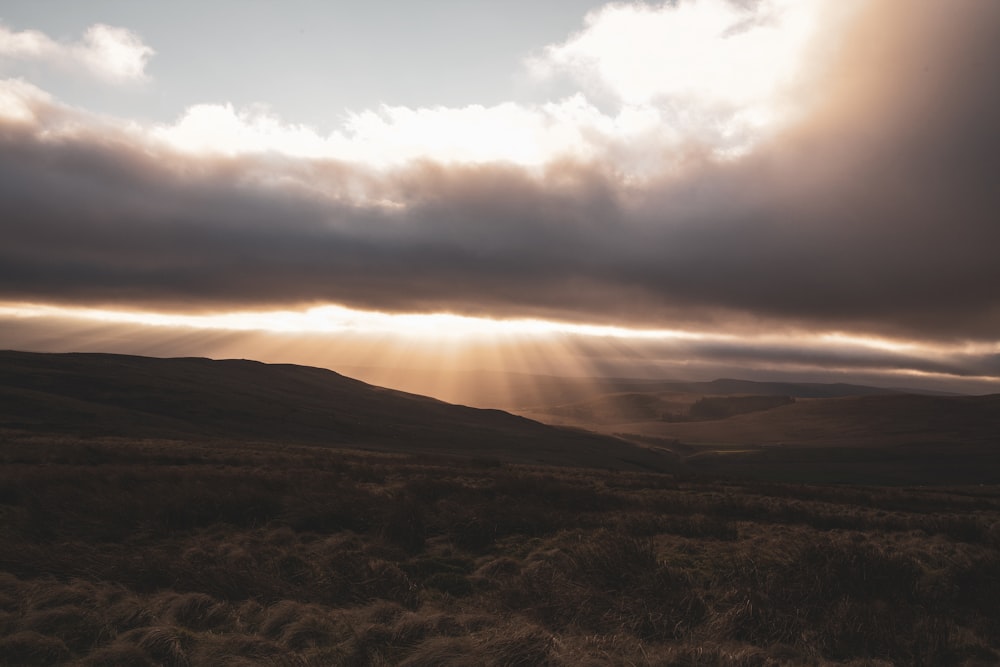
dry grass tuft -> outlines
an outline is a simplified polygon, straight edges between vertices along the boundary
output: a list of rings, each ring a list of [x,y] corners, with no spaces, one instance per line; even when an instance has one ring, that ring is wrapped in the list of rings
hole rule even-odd
[[[403,667],[446,667],[468,665],[475,655],[475,644],[470,637],[433,637],[419,644],[398,666]]]
[[[519,667],[537,666],[542,667],[557,665],[553,652],[555,640],[552,634],[539,627],[528,624],[518,624],[499,628],[485,635],[477,647],[477,654],[482,657],[484,665]]]
[[[346,637],[346,631],[328,614],[312,614],[297,619],[285,626],[279,638],[279,642],[285,647],[298,651],[308,648],[323,647],[343,641]]]
[[[269,665],[296,664],[298,660],[286,660],[289,653],[286,649],[273,642],[257,637],[241,635],[210,635],[193,647],[190,656],[191,665],[209,665],[223,667],[235,667],[239,665]]]
[[[71,654],[66,645],[58,638],[46,636],[37,632],[25,630],[0,638],[0,664],[17,665],[51,665],[58,664],[68,659]]]
[[[141,667],[155,667],[158,663],[154,662],[143,649],[137,645],[124,642],[118,642],[98,649],[87,655],[82,664],[86,667],[107,667],[112,665],[116,666]]]
[[[191,664],[189,656],[191,648],[195,641],[194,636],[179,628],[172,626],[157,626],[130,631],[122,636],[121,640],[125,643],[133,643],[155,662],[160,663],[168,667],[187,667]]]
[[[75,653],[86,652],[110,639],[110,631],[97,614],[81,607],[65,605],[61,607],[51,608],[28,612],[21,621],[22,628],[62,640],[67,647]]]
[[[194,631],[207,631],[230,625],[232,621],[231,611],[227,606],[208,595],[201,593],[187,593],[170,596],[160,617],[167,622]]]

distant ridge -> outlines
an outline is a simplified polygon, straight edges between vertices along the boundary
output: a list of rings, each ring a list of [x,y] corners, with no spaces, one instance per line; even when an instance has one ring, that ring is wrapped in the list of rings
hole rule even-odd
[[[707,381],[693,381],[615,377],[572,377],[491,371],[465,371],[454,374],[449,388],[439,389],[438,397],[447,400],[517,411],[557,405],[592,399],[605,394],[634,393],[680,393],[706,395],[772,395],[799,398],[828,398],[852,396],[884,395],[898,393],[945,395],[941,392],[889,388],[845,383],[775,382],[724,378]],[[390,374],[384,370],[364,367],[349,367],[343,370],[356,377],[412,391],[435,393],[426,387],[425,373],[397,371]]]
[[[925,444],[990,447],[1000,451],[1000,394],[977,396],[932,396],[901,394],[850,396],[825,399],[803,399],[790,404],[715,420],[690,421],[685,423],[647,422],[643,424],[618,424],[618,430],[631,430],[699,445],[725,443],[749,446],[757,445],[862,447]]]
[[[690,393],[757,395],[781,395],[796,398],[833,398],[853,396],[885,395],[899,393],[899,390],[844,383],[815,383],[763,382],[724,378],[706,382],[673,383],[669,390]]]
[[[663,469],[671,463],[668,456],[606,436],[550,426],[503,412],[454,405],[426,397],[374,386],[325,369],[242,360],[213,360],[201,358],[157,358],[111,354],[77,353],[60,354],[0,351],[0,429],[90,437],[103,436],[178,439],[238,439],[494,458],[500,460],[618,468]]]

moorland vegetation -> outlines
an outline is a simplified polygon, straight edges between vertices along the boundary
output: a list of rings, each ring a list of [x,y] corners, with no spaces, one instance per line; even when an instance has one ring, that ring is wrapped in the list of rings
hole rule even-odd
[[[8,431],[0,435],[0,664],[9,665],[763,665],[987,665],[1000,663],[1000,492],[997,486],[928,487],[797,484],[647,472],[516,464],[493,459],[378,452],[241,440],[170,440],[56,435]]]

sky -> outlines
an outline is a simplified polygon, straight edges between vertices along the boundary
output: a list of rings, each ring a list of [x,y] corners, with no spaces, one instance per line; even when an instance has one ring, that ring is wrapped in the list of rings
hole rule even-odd
[[[437,395],[464,370],[705,379],[724,377],[842,381],[979,393],[1000,392],[1000,76],[1000,3],[974,0],[687,0],[660,2],[515,1],[138,3],[130,0],[0,2],[0,348],[250,358],[375,373],[384,384],[422,372],[426,381],[407,386]]]

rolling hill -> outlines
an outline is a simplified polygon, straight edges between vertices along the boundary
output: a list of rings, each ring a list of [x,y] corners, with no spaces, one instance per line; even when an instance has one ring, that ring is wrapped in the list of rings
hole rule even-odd
[[[629,392],[604,395],[569,404],[525,410],[521,413],[548,423],[575,425],[587,428],[643,422],[683,422],[717,420],[741,414],[768,410],[795,402],[791,396],[762,394],[750,395],[702,395],[695,393],[665,392]]]
[[[496,410],[485,410],[450,404],[430,398],[377,387],[323,369],[240,360],[212,360],[200,358],[165,359],[107,354],[48,354],[0,351],[0,430],[63,434],[75,437],[115,437],[189,440],[214,439],[264,441],[492,458],[506,461],[620,468],[665,469],[671,462],[665,455],[602,435],[558,428]]]
[[[460,371],[448,374],[448,383],[434,383],[435,372],[429,370],[383,369],[357,366],[340,369],[350,375],[372,383],[435,396],[443,400],[484,407],[496,408],[518,412],[593,400],[613,394],[731,395],[786,396],[798,398],[825,398],[899,393],[899,390],[845,383],[768,382],[724,378],[700,382],[665,379],[606,377],[575,377],[489,371]]]
[[[1000,445],[1000,395],[943,397],[898,394],[881,396],[859,396],[829,399],[804,399],[770,409],[718,419],[677,423],[657,422],[618,424],[619,430],[638,431],[646,434],[677,439],[691,444],[788,445],[859,446],[874,445],[945,444],[950,443]]]
[[[919,395],[839,385],[799,386],[784,384],[745,383],[726,380],[689,389],[755,390],[746,394],[659,392],[612,393],[570,403],[525,410],[521,414],[552,424],[571,425],[670,450],[679,457],[685,470],[704,474],[800,481],[895,484],[990,483],[1000,482],[1000,395],[970,396]]]
[[[594,382],[551,377],[545,395],[583,397],[574,402],[513,413],[474,408],[368,384],[325,369],[242,360],[166,359],[107,354],[43,354],[0,351],[0,433],[47,434],[70,438],[148,438],[188,442],[275,443],[477,458],[504,462],[689,472],[713,475],[762,477],[779,480],[899,483],[987,482],[1000,479],[1000,396],[942,396],[903,394],[864,386],[753,382],[729,380],[701,383],[610,379],[602,386],[624,391],[596,395]]]

